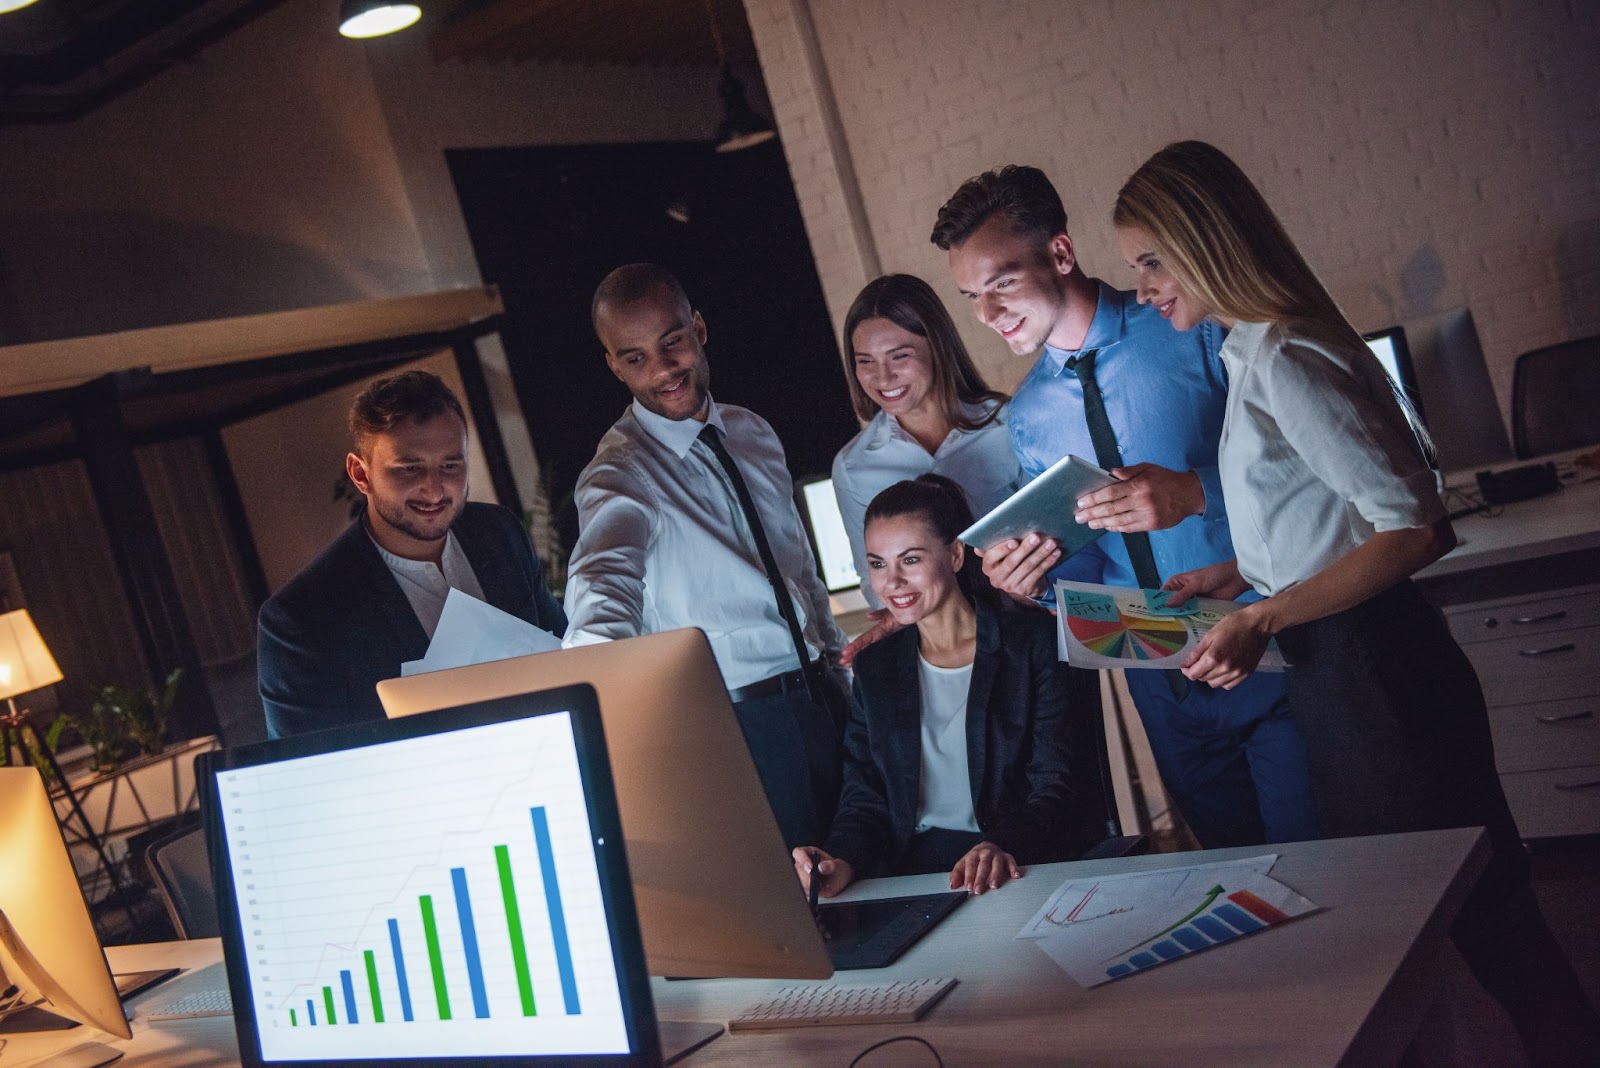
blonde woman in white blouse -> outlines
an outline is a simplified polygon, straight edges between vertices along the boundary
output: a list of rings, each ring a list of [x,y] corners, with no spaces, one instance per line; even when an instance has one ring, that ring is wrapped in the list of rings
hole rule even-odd
[[[1456,543],[1431,470],[1387,376],[1305,261],[1255,186],[1225,154],[1194,141],[1172,144],[1145,163],[1120,191],[1113,217],[1125,257],[1139,278],[1138,295],[1183,331],[1209,316],[1231,330],[1220,354],[1229,374],[1229,393],[1218,462],[1237,560],[1173,577],[1166,585],[1185,595],[1236,596],[1250,585],[1266,596],[1231,616],[1201,641],[1184,670],[1191,679],[1229,688],[1255,669],[1269,639],[1276,637],[1290,664],[1285,680],[1289,701],[1306,741],[1319,826],[1331,837],[1479,825],[1489,828],[1494,857],[1452,933],[1480,981],[1507,1007],[1535,1063],[1579,1063],[1599,1047],[1600,1023],[1549,933],[1532,896],[1525,853],[1498,780],[1483,695],[1471,665],[1408,577],[1452,549]]]

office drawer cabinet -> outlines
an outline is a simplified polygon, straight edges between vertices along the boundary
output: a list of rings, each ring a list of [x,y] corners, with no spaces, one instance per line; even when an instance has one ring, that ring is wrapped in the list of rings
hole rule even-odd
[[[1543,593],[1451,606],[1445,614],[1452,631],[1476,669],[1486,697],[1502,783],[1523,836],[1531,838],[1600,833],[1600,585]]]
[[[1506,773],[1600,764],[1600,696],[1559,701],[1526,703],[1493,707],[1489,710],[1497,763],[1501,773]]]
[[[1600,626],[1600,587],[1590,590],[1517,597],[1457,606],[1445,611],[1453,635],[1462,646],[1477,642],[1543,634],[1591,626]]]
[[[1585,767],[1502,774],[1501,781],[1523,838],[1539,838],[1591,834],[1600,829],[1600,764]]]

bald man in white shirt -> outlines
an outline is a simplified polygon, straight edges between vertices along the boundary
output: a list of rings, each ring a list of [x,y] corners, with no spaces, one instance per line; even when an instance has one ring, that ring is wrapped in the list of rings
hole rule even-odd
[[[770,426],[755,413],[710,398],[705,324],[674,275],[653,264],[630,264],[608,274],[594,295],[593,320],[611,370],[633,393],[633,403],[603,439],[575,489],[581,531],[568,569],[568,646],[686,627],[700,627],[710,641],[780,829],[790,846],[824,840],[837,800],[840,761],[838,729],[848,702],[836,665],[845,639],[836,625],[797,510],[782,448]]]

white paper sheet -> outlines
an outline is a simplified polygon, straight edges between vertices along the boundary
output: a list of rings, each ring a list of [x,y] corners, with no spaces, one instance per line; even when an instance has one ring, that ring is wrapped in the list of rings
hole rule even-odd
[[[421,660],[403,663],[400,675],[408,676],[560,649],[561,641],[551,633],[453,588],[449,592],[437,627],[425,657]]]
[[[1122,876],[1073,879],[1064,884],[1017,936],[1032,939],[1061,969],[1085,987],[1099,985],[1245,936],[1317,910],[1319,906],[1267,875],[1276,856],[1262,857]]]

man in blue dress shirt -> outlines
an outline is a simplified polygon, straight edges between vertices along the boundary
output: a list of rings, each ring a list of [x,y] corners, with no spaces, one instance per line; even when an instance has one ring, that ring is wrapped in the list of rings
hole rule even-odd
[[[1056,578],[1131,587],[1155,585],[1174,574],[1234,557],[1216,464],[1228,382],[1218,353],[1225,333],[1212,321],[1181,334],[1162,320],[1171,310],[1139,305],[1133,295],[1086,276],[1075,257],[1064,208],[1050,181],[1036,167],[1009,166],[966,181],[941,209],[931,240],[947,252],[953,277],[981,322],[998,332],[1017,357],[1043,351],[1012,399],[1008,425],[1025,476],[1033,479],[1068,453],[1098,460],[1122,481],[1081,500],[1078,519],[1109,532],[1063,562],[1055,541],[1036,535],[992,547],[984,556],[984,570],[996,587],[1017,596],[1048,600]],[[1202,845],[1209,847],[1315,838],[1303,743],[1285,703],[1281,674],[1257,673],[1227,692],[1188,682],[1176,672],[1137,670],[1125,673],[1165,785]]]

